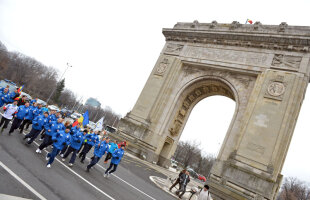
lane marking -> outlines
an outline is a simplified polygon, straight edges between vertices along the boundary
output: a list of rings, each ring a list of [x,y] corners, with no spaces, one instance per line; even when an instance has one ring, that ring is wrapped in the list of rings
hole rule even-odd
[[[57,158],[55,156],[55,160],[56,160],[71,172],[77,176],[81,179],[83,180],[98,191],[108,197],[109,199],[114,200],[115,200],[115,199],[103,191],[101,190],[90,182],[77,173],[67,166]],[[35,141],[32,143],[34,143],[38,146],[40,145]],[[46,150],[43,150],[47,153],[50,153]],[[27,135],[24,132],[22,133],[25,135]]]
[[[67,166],[57,158],[55,156],[55,160],[56,160],[62,165],[74,174],[83,180],[98,191],[108,197],[109,199],[114,200],[115,200],[115,199],[103,191],[98,188],[98,187],[94,185],[90,182],[77,173],[73,170]],[[34,142],[38,147],[39,145],[38,143],[34,141]],[[46,150],[43,150],[47,153],[50,153]]]
[[[117,178],[123,182],[130,186],[141,193],[153,200],[157,200],[156,199],[145,193],[139,189],[127,182],[119,177],[112,173],[111,175]],[[99,164],[94,166],[98,166],[103,169],[105,170],[107,170],[103,167],[98,163]]]
[[[59,162],[65,167],[73,173],[77,175],[79,177],[86,182],[87,182],[96,189],[107,196],[111,199],[115,200],[115,199],[111,197],[107,194],[105,193],[95,186],[78,174],[70,168],[67,166],[57,158],[54,159],[57,160]],[[139,189],[122,179],[114,174],[110,174],[112,175],[119,179],[120,180],[133,188],[146,196],[153,200],[157,200],[156,199],[145,193]],[[98,163],[98,165],[95,165],[100,167],[105,170],[107,170],[103,167]],[[39,145],[35,140],[34,142],[38,147]],[[45,150],[43,151],[47,152],[49,151]],[[25,135],[24,131],[23,134]],[[90,159],[89,157],[86,158]]]
[[[40,194],[34,189],[24,181],[17,175],[4,164],[0,161],[0,165],[11,175],[18,181],[34,194],[40,199],[43,200],[48,200]]]

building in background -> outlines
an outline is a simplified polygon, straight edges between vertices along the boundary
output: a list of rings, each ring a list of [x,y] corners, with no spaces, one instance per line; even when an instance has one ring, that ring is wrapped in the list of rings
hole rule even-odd
[[[95,107],[100,107],[101,105],[101,103],[96,99],[91,97],[89,98],[88,98],[85,104],[86,105],[92,106]]]

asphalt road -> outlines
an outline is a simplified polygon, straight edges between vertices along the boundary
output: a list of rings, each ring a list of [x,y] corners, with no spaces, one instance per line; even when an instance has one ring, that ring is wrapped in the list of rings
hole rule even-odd
[[[164,175],[156,171],[144,164],[125,155],[123,159],[114,175],[107,178],[103,178],[103,173],[109,164],[103,164],[103,158],[88,174],[85,170],[88,163],[88,159],[84,164],[80,163],[78,157],[73,168],[68,167],[69,156],[64,163],[58,155],[50,169],[46,168],[47,161],[45,159],[46,152],[42,151],[42,154],[36,154],[37,144],[25,145],[23,139],[23,134],[19,134],[16,130],[10,137],[8,133],[9,126],[0,136],[0,193],[31,199],[72,200],[93,200],[114,200],[171,200],[175,198],[164,192],[148,179],[151,176],[156,176],[166,178]],[[91,157],[91,152],[86,156]],[[42,143],[37,140],[37,143]]]

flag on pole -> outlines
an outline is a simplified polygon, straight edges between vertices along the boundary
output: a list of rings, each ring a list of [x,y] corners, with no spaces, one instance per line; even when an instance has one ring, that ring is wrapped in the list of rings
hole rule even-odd
[[[22,86],[18,89],[18,93],[21,93],[24,87],[24,85]]]
[[[249,19],[247,19],[246,21],[246,25],[248,22],[249,24],[253,24],[253,21]]]
[[[96,126],[94,130],[95,131],[101,131],[103,128],[104,117],[103,117],[99,120],[98,121],[96,124]]]
[[[73,127],[80,123],[84,125],[82,126],[86,126],[89,122],[89,118],[88,109],[81,117],[72,124],[72,128]]]

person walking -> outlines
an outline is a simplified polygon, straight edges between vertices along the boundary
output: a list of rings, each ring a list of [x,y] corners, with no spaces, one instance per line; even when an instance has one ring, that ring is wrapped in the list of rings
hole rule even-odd
[[[109,147],[109,138],[104,138],[99,142],[97,143],[99,144],[95,144],[94,155],[92,160],[88,166],[87,165],[86,171],[89,172],[90,168],[97,164],[98,162],[103,155],[108,151]]]
[[[200,192],[197,198],[197,200],[212,200],[211,194],[209,192],[209,187],[208,185],[204,185],[204,187]]]
[[[8,93],[9,89],[8,88],[4,88],[3,92],[1,93],[0,94],[0,108],[9,101],[10,96],[9,95],[9,91]]]
[[[125,146],[123,145],[122,144],[120,149],[117,148],[114,152],[113,151],[112,157],[109,168],[105,171],[104,176],[105,177],[109,177],[110,175],[111,174],[116,171],[117,167],[121,160],[124,154],[124,150]]]
[[[179,197],[181,199],[184,194],[185,193],[187,184],[190,182],[190,178],[189,173],[187,170],[185,173],[180,176],[180,189],[176,191],[176,193]]]
[[[59,117],[57,121],[53,121],[48,124],[46,124],[45,129],[47,130],[46,132],[46,136],[45,136],[43,141],[40,145],[38,149],[37,148],[36,153],[41,153],[42,150],[52,144],[53,144],[52,137],[58,133],[60,131],[64,130],[65,128],[65,127],[62,122],[63,122],[64,119]]]
[[[84,161],[86,157],[86,155],[91,149],[99,140],[99,138],[97,134],[96,133],[92,133],[90,134],[86,135],[87,142],[86,142],[82,151],[79,155],[80,159],[81,158],[80,162],[83,163],[84,163]],[[92,132],[92,130],[90,131]]]
[[[26,144],[30,144],[35,140],[42,130],[44,126],[48,123],[48,113],[46,112],[45,111],[44,115],[38,115],[37,118],[36,116],[32,122],[33,123],[31,131],[26,135],[24,136],[24,140],[28,138],[28,140]]]
[[[72,152],[72,154],[71,158],[69,162],[69,166],[72,167],[75,161],[77,152],[80,148],[85,138],[86,132],[77,131],[71,138],[70,145],[67,150],[64,154],[62,160],[63,162],[68,157],[71,152]],[[72,128],[71,131],[72,133]]]
[[[1,119],[0,124],[0,129],[1,127],[0,133],[2,133],[7,127],[9,123],[12,119],[14,114],[16,114],[17,110],[18,110],[17,101],[14,101],[13,104],[9,104],[6,106],[5,106],[3,110],[5,111]]]
[[[64,129],[66,130],[61,130],[54,135],[52,136],[53,146],[54,147],[52,152],[47,154],[46,156],[46,160],[48,160],[47,167],[48,168],[50,168],[55,158],[63,147],[65,145],[71,144],[70,143],[70,136],[69,131],[70,133],[71,126],[69,126]]]
[[[110,147],[107,154],[105,159],[104,162],[105,164],[109,162],[107,161],[112,158],[112,155],[114,151],[118,148],[117,141],[115,140],[113,141],[112,141],[109,143]]]
[[[179,173],[178,177],[174,183],[169,189],[169,191],[173,191],[172,190],[177,184],[181,184],[180,183],[180,178],[182,175],[183,174],[186,172],[186,169],[184,169]],[[179,189],[180,189],[180,185],[179,185]]]
[[[29,111],[29,102],[26,102],[25,105],[22,105],[18,107],[18,112],[17,112],[13,121],[11,127],[9,131],[9,134],[13,133],[20,125],[25,118],[25,117]]]

